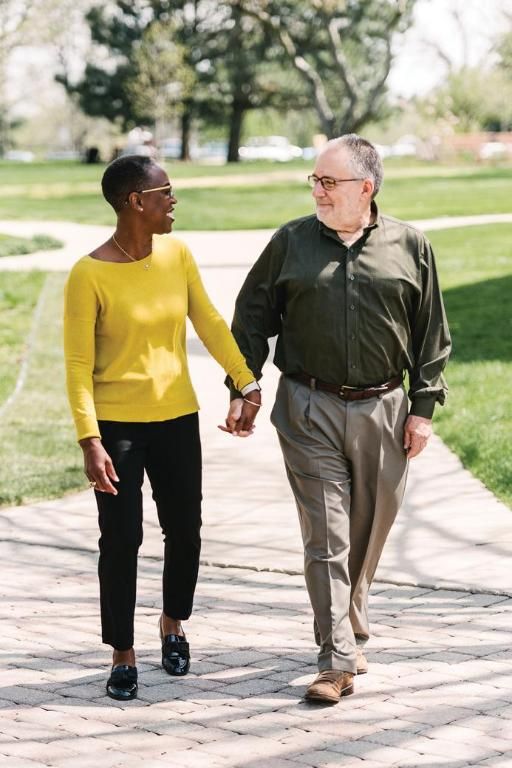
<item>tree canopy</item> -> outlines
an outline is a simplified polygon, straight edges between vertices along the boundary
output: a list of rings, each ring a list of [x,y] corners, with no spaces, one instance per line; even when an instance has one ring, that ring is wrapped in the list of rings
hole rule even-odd
[[[393,58],[393,44],[395,35],[405,30],[410,23],[414,0],[312,0],[308,2],[301,0],[245,0],[243,8],[270,30],[286,54],[289,63],[300,75],[316,108],[322,131],[329,137],[357,130],[366,123],[378,117],[384,107],[386,99],[386,82]]]
[[[383,113],[386,103],[386,81],[392,64],[394,38],[409,25],[415,0],[223,0],[116,0],[106,6],[94,6],[87,15],[94,47],[81,81],[73,84],[61,77],[69,91],[76,94],[85,113],[118,121],[126,128],[171,114],[180,118],[184,151],[182,155],[185,159],[193,119],[229,126],[229,160],[237,160],[245,112],[270,106],[282,110],[316,107],[320,130],[329,137],[356,130]]]

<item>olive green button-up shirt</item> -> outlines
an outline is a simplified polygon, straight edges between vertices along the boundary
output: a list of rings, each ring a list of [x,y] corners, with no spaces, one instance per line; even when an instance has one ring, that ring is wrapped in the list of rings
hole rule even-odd
[[[248,365],[259,379],[269,350],[268,338],[278,335],[274,363],[284,374],[305,373],[330,383],[355,387],[378,385],[405,371],[409,373],[411,413],[430,418],[436,402],[443,403],[447,389],[442,374],[449,355],[451,344],[431,245],[422,233],[408,224],[380,214],[373,203],[375,222],[366,228],[358,241],[347,247],[335,232],[324,225],[313,215],[289,222],[277,231],[250,271],[237,299],[232,330]]]

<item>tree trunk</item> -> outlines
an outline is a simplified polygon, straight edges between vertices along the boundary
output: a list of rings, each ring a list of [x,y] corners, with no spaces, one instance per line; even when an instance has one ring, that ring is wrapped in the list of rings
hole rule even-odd
[[[180,160],[187,161],[191,160],[190,151],[190,139],[192,120],[192,111],[187,103],[184,104],[184,110],[181,119],[181,147]]]
[[[234,99],[232,105],[230,121],[227,163],[239,162],[239,147],[240,145],[243,122],[245,116],[246,108],[242,102]]]

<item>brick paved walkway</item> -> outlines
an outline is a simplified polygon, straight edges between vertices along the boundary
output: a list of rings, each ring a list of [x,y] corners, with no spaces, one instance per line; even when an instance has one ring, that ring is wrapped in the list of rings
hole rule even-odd
[[[96,515],[90,491],[25,507],[0,510],[2,533],[0,716],[0,766],[8,768],[47,766],[69,768],[156,768],[161,766],[255,768],[322,766],[429,768],[512,765],[512,558],[511,513],[465,471],[438,439],[412,464],[407,499],[388,543],[371,595],[372,638],[368,650],[370,673],[356,679],[356,693],[332,708],[304,703],[301,696],[315,672],[311,613],[303,583],[301,551],[297,520],[266,406],[260,416],[255,436],[245,442],[228,437],[215,428],[225,415],[226,399],[221,372],[191,334],[190,363],[200,402],[205,463],[204,548],[195,611],[187,629],[193,656],[191,672],[185,679],[169,678],[159,667],[157,620],[160,611],[161,543],[154,507],[146,494],[145,539],[141,552],[136,637],[140,674],[140,698],[123,706],[103,696],[110,649],[100,645],[96,574]],[[229,317],[235,292],[246,269],[247,250],[240,256],[234,239],[200,235],[193,242],[208,290],[225,316]],[[271,402],[277,376],[270,366],[265,372],[265,405]]]
[[[301,697],[314,671],[311,617],[301,577],[242,569],[203,567],[190,634],[193,647],[193,669],[185,679],[169,678],[159,666],[156,622],[159,612],[160,563],[154,558],[141,558],[136,631],[139,651],[140,699],[122,706],[103,696],[108,651],[97,644],[98,611],[94,553],[33,545],[3,544],[0,549],[6,567],[2,592],[2,648],[4,663],[0,693],[0,762],[10,768],[38,766],[156,768],[163,765],[289,768],[303,766],[401,766],[510,766],[512,757],[512,680],[510,664],[511,597],[377,585],[372,590],[373,637],[369,653],[370,673],[357,679],[356,693],[333,708],[306,704]]]

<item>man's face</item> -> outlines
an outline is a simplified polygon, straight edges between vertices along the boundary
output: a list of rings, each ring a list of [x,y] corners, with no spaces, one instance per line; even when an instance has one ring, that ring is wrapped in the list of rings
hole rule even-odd
[[[338,231],[352,226],[360,221],[362,215],[367,209],[371,201],[372,184],[369,180],[357,179],[336,184],[332,190],[325,190],[321,183],[317,182],[312,190],[312,194],[315,201],[317,218],[328,227]],[[345,148],[328,147],[318,156],[313,173],[317,178],[327,177],[339,180],[353,179],[359,175],[350,164],[349,156]]]

